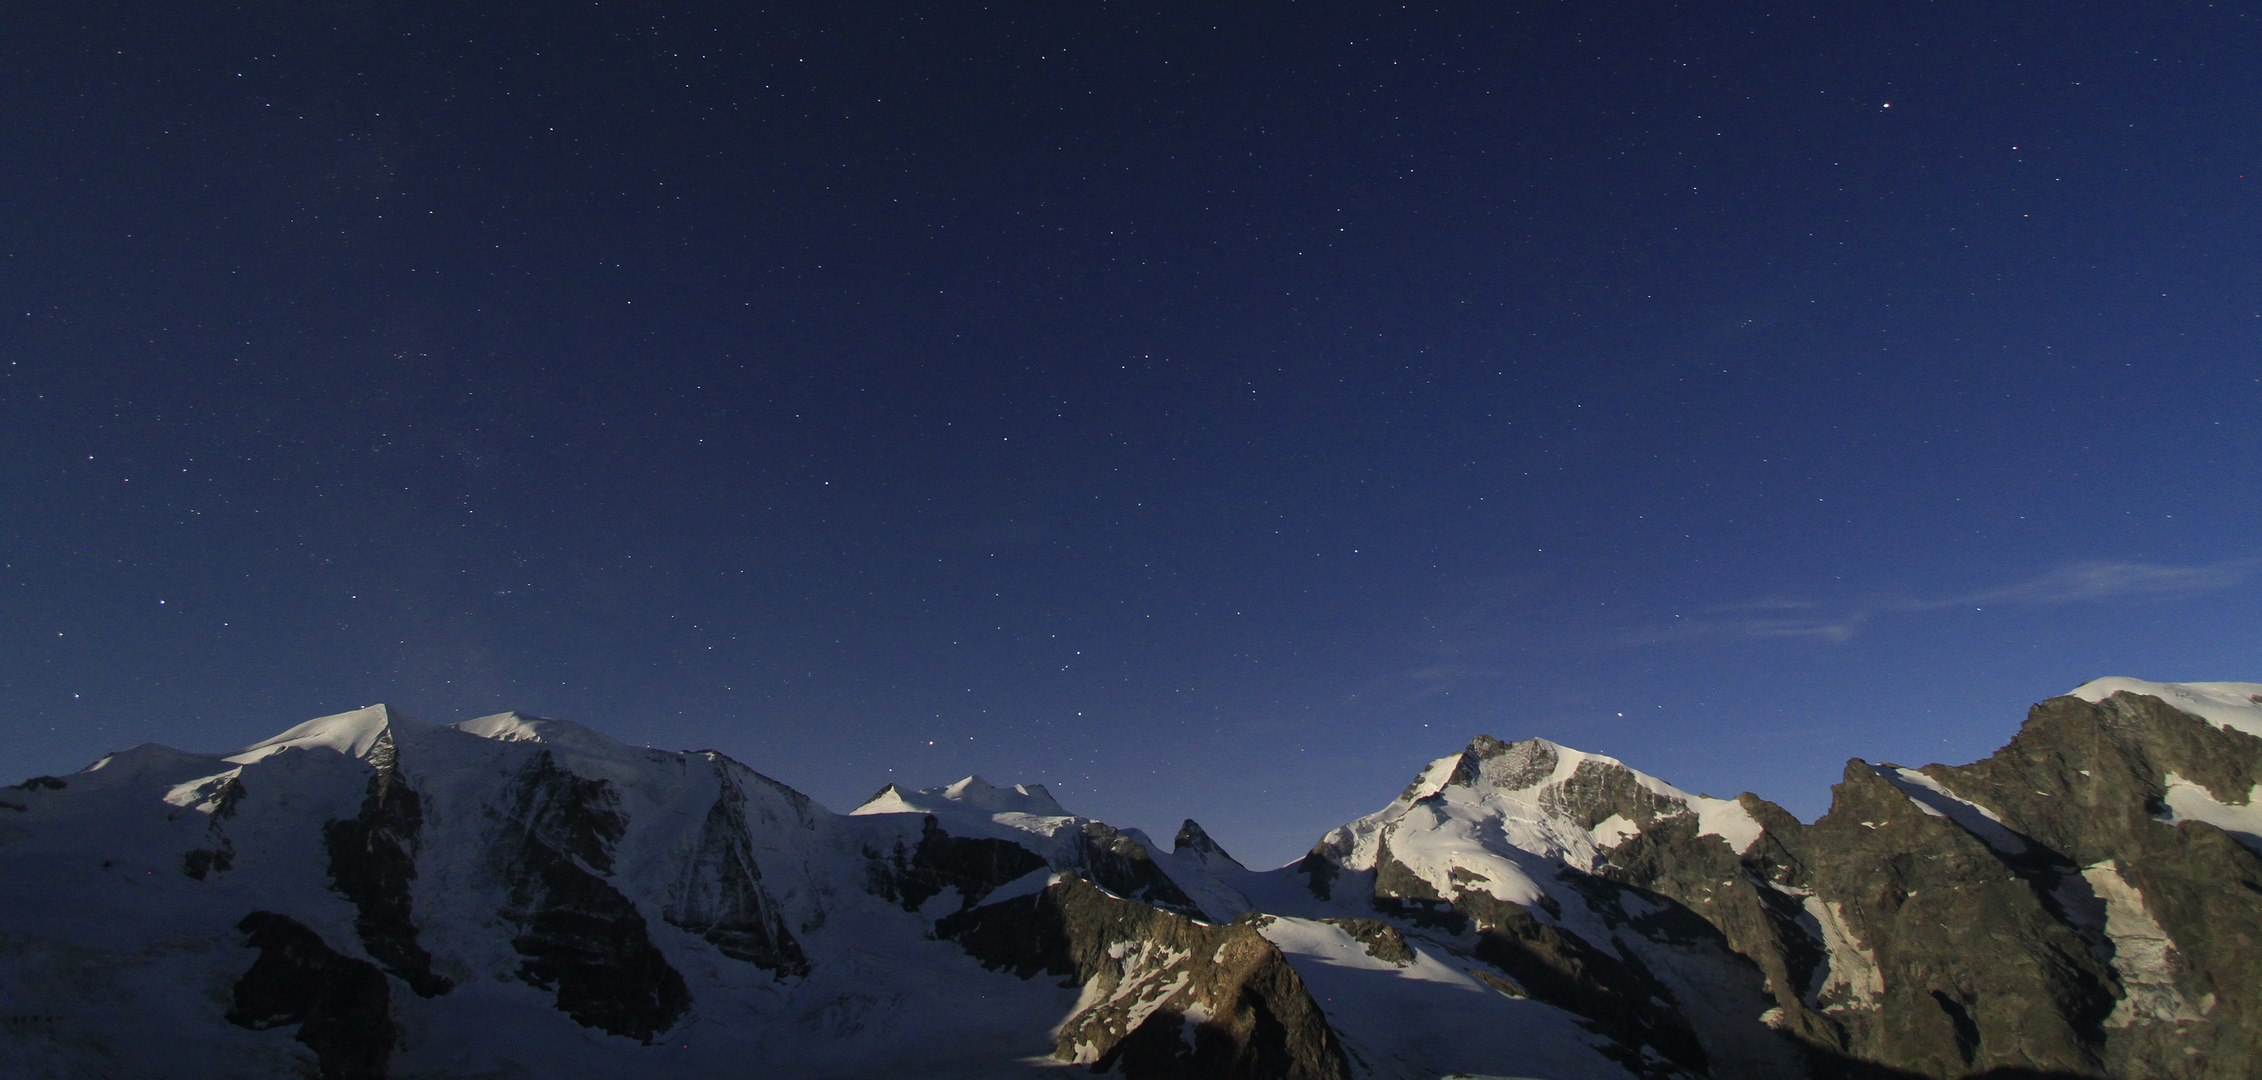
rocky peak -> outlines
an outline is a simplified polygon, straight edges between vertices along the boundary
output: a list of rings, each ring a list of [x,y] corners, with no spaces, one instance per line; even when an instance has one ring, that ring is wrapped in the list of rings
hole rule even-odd
[[[1464,752],[1474,756],[1481,760],[1495,756],[1506,751],[1512,745],[1492,736],[1480,733],[1473,738]]]
[[[1140,837],[1097,821],[1084,821],[1070,865],[1062,868],[1078,870],[1091,881],[1112,893],[1181,914],[1207,918],[1203,912],[1154,860]]]
[[[1481,780],[1484,763],[1511,751],[1512,747],[1526,744],[1509,744],[1491,736],[1479,734],[1462,752],[1432,761],[1399,795],[1400,802],[1410,803],[1440,795],[1449,788],[1474,786]]]
[[[1173,840],[1173,853],[1191,855],[1206,864],[1224,863],[1240,869],[1243,865],[1214,841],[1195,820],[1187,818]]]
[[[1556,773],[1561,762],[1563,748],[1547,740],[1535,738],[1511,744],[1505,744],[1481,737],[1471,745],[1470,752],[1477,755],[1479,776],[1487,783],[1507,790],[1525,790],[1548,779]],[[1479,753],[1480,744],[1490,743],[1485,752]]]
[[[1474,789],[1480,794],[1528,791],[1552,781],[1561,781],[1569,775],[1564,767],[1576,770],[1597,762],[1633,773],[1615,760],[1571,750],[1539,737],[1511,743],[1480,733],[1459,753],[1433,762],[1400,795],[1406,803],[1437,796],[1453,788]]]

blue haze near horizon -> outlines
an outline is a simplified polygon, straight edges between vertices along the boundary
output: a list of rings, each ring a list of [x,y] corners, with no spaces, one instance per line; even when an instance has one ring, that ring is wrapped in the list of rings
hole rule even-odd
[[[105,3],[0,13],[0,451],[0,779],[68,771],[137,742],[227,751],[309,718],[383,700],[434,723],[516,708],[666,748],[717,748],[843,812],[885,783],[1042,782],[1075,811],[1167,837],[1189,815],[1251,864],[1282,863],[1476,735],[1551,738],[1718,796],[1750,789],[1812,820],[1847,759],[1969,762],[2007,741],[2028,705],[2095,677],[2262,681],[2262,236],[2256,235],[2262,62],[2251,12],[2192,4],[1678,8],[1035,5],[772,10],[658,3],[530,10],[500,5],[163,11]]]

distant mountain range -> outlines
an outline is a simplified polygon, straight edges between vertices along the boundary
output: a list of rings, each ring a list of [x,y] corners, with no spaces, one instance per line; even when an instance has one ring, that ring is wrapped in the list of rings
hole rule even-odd
[[[1750,793],[1730,801],[1692,795],[1613,760],[1537,740],[1479,739],[1425,767],[1390,805],[1330,832],[1296,864],[1252,871],[1189,820],[1169,845],[1071,813],[1039,786],[995,787],[975,777],[916,793],[891,787],[841,815],[721,754],[634,748],[568,722],[509,713],[440,728],[380,705],[308,722],[233,755],[200,755],[145,744],[70,775],[0,789],[0,1075],[28,1078],[999,1078],[1106,1072],[1133,1077],[1364,1078],[2255,1077],[2262,1063],[2262,683],[2163,684],[2105,678],[2035,706],[2013,741],[1984,761],[1958,767],[1849,763],[1828,813],[1810,825]]]

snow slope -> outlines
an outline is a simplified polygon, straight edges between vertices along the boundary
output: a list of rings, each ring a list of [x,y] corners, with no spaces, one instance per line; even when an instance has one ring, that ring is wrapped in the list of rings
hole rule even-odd
[[[1433,943],[1415,939],[1406,943],[1406,954],[1385,957],[1337,923],[1267,915],[1260,931],[1282,951],[1322,1003],[1354,1060],[1365,1067],[1364,1075],[1379,1077],[1435,1077],[1449,1075],[1495,1075],[1512,1062],[1514,1074],[1570,1080],[1620,1080],[1626,1070],[1597,1051],[1597,1039],[1564,1011],[1511,994],[1471,973],[1471,964]]]
[[[2124,677],[2107,677],[2086,682],[2069,693],[2090,702],[2100,702],[2118,692],[2157,697],[2179,710],[2198,716],[2214,724],[2262,737],[2262,683],[2226,682],[2192,683],[2160,683]]]
[[[449,991],[426,999],[391,979],[395,1075],[609,1077],[627,1074],[740,1075],[747,1060],[798,1061],[794,1076],[870,1077],[909,1067],[917,1076],[996,1076],[1051,1051],[1050,1029],[1075,1001],[1074,990],[985,970],[954,945],[931,939],[929,923],[864,891],[866,830],[721,756],[636,749],[571,724],[508,714],[437,728],[379,706],[311,721],[232,755],[197,755],[149,745],[109,756],[82,773],[6,794],[0,849],[0,1014],[0,1074],[31,1077],[296,1076],[316,1069],[315,1055],[284,1027],[260,1032],[222,1019],[253,955],[235,925],[250,911],[282,911],[349,958],[378,959],[361,942],[356,906],[334,885],[324,823],[355,820],[378,773],[391,769],[421,802],[411,890],[417,941]],[[611,842],[571,854],[572,866],[629,900],[643,934],[687,986],[689,1006],[649,1043],[575,1022],[553,992],[526,976],[509,917],[526,885],[500,857],[545,761],[564,777],[534,801],[580,792],[587,806],[546,805],[618,816]],[[765,970],[668,921],[711,873],[718,805],[747,842],[727,858],[752,857],[759,891],[808,960],[806,975]],[[184,870],[193,852],[225,850],[225,870],[206,859],[201,880]],[[532,831],[562,828],[552,816]]]

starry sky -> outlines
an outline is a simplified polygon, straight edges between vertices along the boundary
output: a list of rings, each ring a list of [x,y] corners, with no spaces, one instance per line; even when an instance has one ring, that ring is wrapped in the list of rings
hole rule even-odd
[[[1811,819],[1847,759],[1967,762],[2005,742],[2029,704],[2105,674],[2174,681],[2262,679],[2262,20],[2236,4],[1120,4],[258,3],[154,6],[90,0],[0,13],[0,774],[62,773],[139,742],[227,751],[310,717],[383,701],[439,723],[516,707],[669,749],[717,748],[844,811],[885,783],[1044,782],[1073,810],[1167,836],[1190,814],[1249,863],[1282,863],[1476,734],[1556,739],[1719,796],[1750,788]]]

